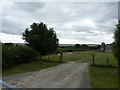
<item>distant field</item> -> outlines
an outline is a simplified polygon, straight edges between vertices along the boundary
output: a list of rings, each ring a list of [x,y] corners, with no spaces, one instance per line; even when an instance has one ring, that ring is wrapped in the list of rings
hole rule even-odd
[[[114,57],[112,53],[105,53],[97,51],[81,51],[79,52],[67,52],[63,53],[63,60],[64,62],[68,62],[72,61],[73,63],[73,61],[77,62],[88,63],[92,64],[93,57],[93,53],[95,56],[95,64],[102,65],[107,65],[107,58],[109,58],[109,64],[113,66],[117,66],[117,61],[115,57]],[[58,54],[53,54],[55,55],[51,55],[51,61],[58,61],[59,60],[59,56],[61,55]],[[47,59],[47,56],[45,56],[41,58],[46,59]]]
[[[109,65],[114,66],[112,67],[116,67],[117,65],[117,61],[115,57],[114,57],[112,53],[105,53],[97,51],[82,51],[80,52],[67,52],[63,53],[63,62],[76,62],[87,63],[92,64],[92,58],[94,53],[95,57],[95,63],[96,65],[100,65],[107,66],[107,58],[109,58]],[[89,71],[90,69],[90,81],[92,88],[117,88],[117,68],[103,67],[90,66]],[[31,62],[24,64],[11,68],[8,69],[3,71],[3,75],[17,74],[18,73],[29,72],[44,69],[42,68],[46,68],[60,64],[58,61],[59,61],[59,56],[61,55],[57,54],[52,54],[54,55],[50,55],[50,61],[47,61],[48,56],[43,56],[42,58],[44,62],[40,63],[39,61]]]

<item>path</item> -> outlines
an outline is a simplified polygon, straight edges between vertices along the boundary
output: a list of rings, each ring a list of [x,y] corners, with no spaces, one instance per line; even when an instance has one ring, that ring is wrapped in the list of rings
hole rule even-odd
[[[19,74],[14,75],[6,76],[3,77],[3,80],[8,83],[11,84],[16,87],[23,88],[88,88],[90,87],[88,81],[89,83],[88,70],[88,66],[90,66],[86,63],[70,62],[68,63],[63,64],[56,66],[52,67],[38,71],[30,72]]]

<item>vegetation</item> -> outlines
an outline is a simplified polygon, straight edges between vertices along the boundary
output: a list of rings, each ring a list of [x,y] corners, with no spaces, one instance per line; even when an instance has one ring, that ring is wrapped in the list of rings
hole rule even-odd
[[[13,46],[15,45],[12,43],[5,43],[2,45]]]
[[[63,55],[63,61],[66,62],[76,62],[87,63],[92,64],[93,57],[92,57],[94,53],[95,57],[95,64],[101,66],[99,65],[103,66],[107,66],[107,58],[109,58],[109,65],[114,66],[112,67],[117,67],[117,63],[118,65],[117,61],[118,60],[114,57],[112,53],[106,53],[98,51],[78,51],[80,52],[77,51],[75,52],[64,52]],[[51,61],[58,61],[59,59],[60,54],[55,54],[51,55]],[[47,56],[44,56],[41,58],[46,59],[47,59]]]
[[[82,46],[79,44],[75,44],[75,48],[80,48]]]
[[[61,63],[57,62],[47,62],[43,61],[43,62],[36,61],[32,61],[27,63],[26,63],[19,65],[18,65],[15,67],[8,68],[4,70],[3,70],[2,74],[3,76],[8,75],[21,73],[30,72],[39,70],[44,69],[50,67],[55,66]],[[31,68],[31,66],[32,66],[32,67]]]
[[[117,72],[117,68],[102,67],[97,67],[91,66],[89,69],[90,74],[89,72],[90,76],[90,83],[92,88],[117,88],[118,86],[118,79]]]
[[[120,19],[119,22],[116,26],[115,33],[114,34],[114,38],[113,49],[113,53],[116,58],[117,58],[118,62],[118,67],[119,65],[118,70],[118,77],[119,87],[118,87],[120,90]]]
[[[118,61],[120,65],[120,54],[119,56],[120,52],[120,20],[119,22],[116,26],[115,32],[114,35],[114,39],[113,48],[113,52],[115,56],[118,60]]]
[[[53,29],[53,28],[48,29],[46,24],[40,23],[32,23],[34,24],[30,25],[30,29],[26,28],[25,32],[23,34],[23,39],[29,44],[27,45],[33,48],[40,53],[41,57],[43,55],[47,55],[52,53],[56,51],[58,47],[58,43],[59,45],[58,41],[59,41],[54,30]]]
[[[38,56],[38,53],[33,49],[29,47],[25,46],[14,46],[2,45],[2,69],[4,69],[15,66],[25,63],[30,62],[28,61],[36,60]]]
[[[76,44],[74,45],[76,46],[59,46],[58,51],[57,49],[56,53],[65,52],[70,52],[79,51],[83,51],[94,50],[98,49],[99,50],[100,49],[100,45],[92,46],[85,45],[83,44],[84,45]]]

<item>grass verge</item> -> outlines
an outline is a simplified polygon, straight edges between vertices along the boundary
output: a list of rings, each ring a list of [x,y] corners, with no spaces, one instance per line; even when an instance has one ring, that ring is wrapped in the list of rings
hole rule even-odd
[[[89,75],[90,73],[89,77],[90,75],[90,83],[92,88],[117,88],[118,86],[118,79],[117,72],[117,68],[112,68],[104,67],[100,67],[90,66],[89,71],[90,71]]]
[[[58,65],[59,64],[61,63],[55,62],[41,62],[37,61],[34,61],[20,65],[16,66],[17,67],[12,67],[2,71],[2,76],[8,75],[21,73],[35,71],[40,70],[46,68]]]

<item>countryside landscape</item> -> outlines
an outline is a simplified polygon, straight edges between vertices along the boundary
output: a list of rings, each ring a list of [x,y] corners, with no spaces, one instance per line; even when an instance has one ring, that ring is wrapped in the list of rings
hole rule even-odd
[[[120,54],[119,56],[120,50],[120,33],[119,8],[119,2],[11,2],[7,3],[7,4],[3,2],[0,7],[5,10],[2,13],[2,32],[0,32],[0,36],[2,44],[2,79],[0,82],[3,88],[14,89],[18,90],[21,88],[39,88],[37,89],[46,88],[102,88],[100,89],[106,88],[110,89],[113,88],[120,89]],[[12,13],[8,13],[9,10]]]

